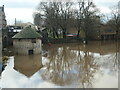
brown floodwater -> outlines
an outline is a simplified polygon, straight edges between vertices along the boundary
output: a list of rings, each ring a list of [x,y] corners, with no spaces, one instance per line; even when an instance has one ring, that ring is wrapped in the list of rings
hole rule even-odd
[[[4,71],[2,72],[0,82],[1,87],[6,88],[34,88],[118,88],[118,72],[119,51],[120,41],[119,43],[114,41],[92,41],[85,45],[81,43],[74,43],[60,44],[44,45],[42,55],[32,55],[28,56],[22,55],[18,55],[10,56]]]

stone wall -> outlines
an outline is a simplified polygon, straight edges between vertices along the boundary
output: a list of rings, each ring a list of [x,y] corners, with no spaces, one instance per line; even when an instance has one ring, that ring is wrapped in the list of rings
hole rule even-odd
[[[33,54],[40,54],[41,52],[41,40],[39,39],[34,39],[36,40],[36,44],[35,42],[33,43],[32,44],[32,39],[14,39],[13,41],[13,45],[15,49],[15,51],[14,49],[15,53],[20,54],[27,54],[28,55],[29,54],[29,50],[33,50]]]
[[[2,29],[6,28],[6,23],[7,25],[6,21],[6,18],[4,10],[4,4],[1,8],[0,6],[0,29]]]

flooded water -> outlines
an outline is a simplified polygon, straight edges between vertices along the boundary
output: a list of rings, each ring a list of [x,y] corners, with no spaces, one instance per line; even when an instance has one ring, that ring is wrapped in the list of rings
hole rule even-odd
[[[3,88],[31,88],[67,88],[99,88],[118,88],[118,69],[119,49],[120,43],[117,43],[113,41],[102,42],[100,41],[93,41],[95,42],[90,42],[86,45],[78,43],[58,44],[52,44],[51,46],[45,45],[43,47],[43,55],[39,55],[23,56],[19,55],[11,56],[4,71],[2,72],[0,84]]]

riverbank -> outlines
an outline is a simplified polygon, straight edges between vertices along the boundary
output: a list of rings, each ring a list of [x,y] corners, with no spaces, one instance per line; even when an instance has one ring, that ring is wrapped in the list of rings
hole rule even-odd
[[[85,39],[83,39],[75,37],[70,37],[66,38],[58,38],[60,39],[54,38],[49,38],[44,40],[43,38],[43,44],[52,43],[52,44],[56,44],[69,43],[84,43]],[[91,42],[94,41],[92,42],[97,41],[101,41],[99,42],[105,41],[103,42],[108,41],[117,41],[114,39],[109,39],[105,40],[97,39],[88,39],[87,42]],[[120,41],[120,39],[117,40]]]

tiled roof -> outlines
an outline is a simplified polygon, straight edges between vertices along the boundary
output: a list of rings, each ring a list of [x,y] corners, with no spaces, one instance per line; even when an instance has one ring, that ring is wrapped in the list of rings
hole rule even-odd
[[[38,33],[34,30],[36,29],[34,29],[29,26],[26,27],[21,31],[11,38],[18,39],[22,39],[20,38],[28,39],[37,38],[41,38],[42,36]]]

